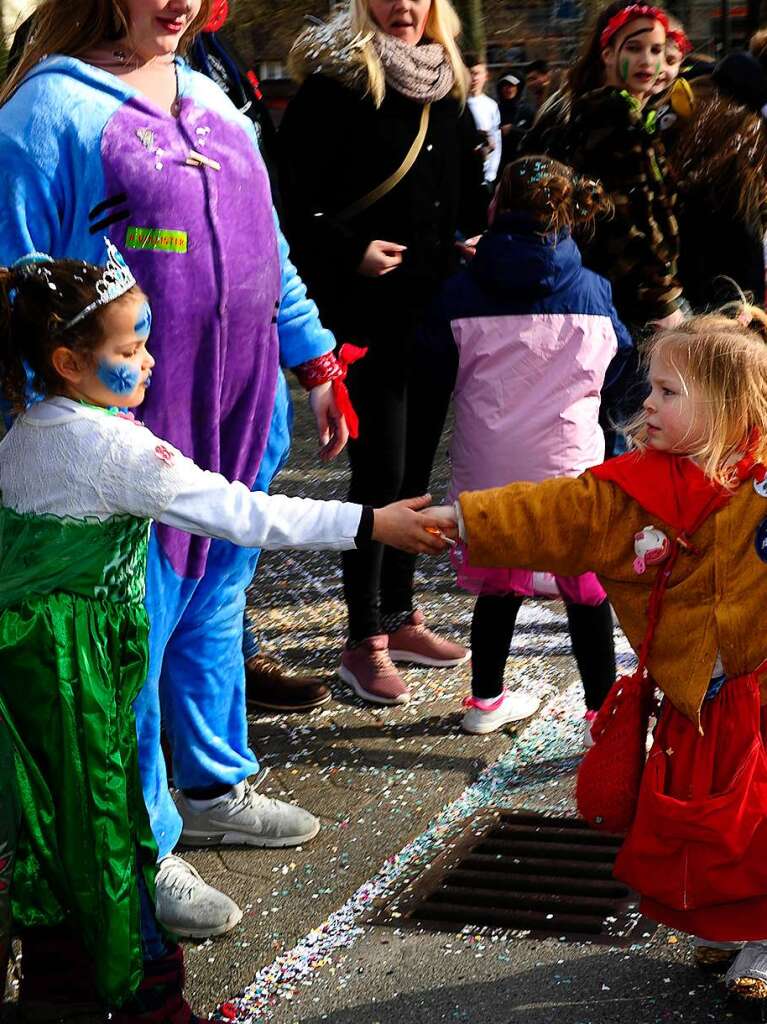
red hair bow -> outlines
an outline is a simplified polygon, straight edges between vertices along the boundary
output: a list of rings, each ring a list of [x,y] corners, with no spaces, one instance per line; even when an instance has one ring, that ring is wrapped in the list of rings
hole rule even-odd
[[[659,8],[642,4],[633,4],[624,8],[613,16],[608,22],[600,36],[600,48],[605,49],[615,34],[630,22],[642,18],[647,18],[659,22],[668,33],[669,26],[666,14]]]
[[[211,13],[208,21],[202,31],[209,33],[217,32],[222,28],[226,21],[228,16],[228,0],[214,0],[211,9]]]
[[[669,29],[667,32],[667,39],[673,41],[679,49],[683,58],[694,49],[693,45],[683,30],[679,29]]]

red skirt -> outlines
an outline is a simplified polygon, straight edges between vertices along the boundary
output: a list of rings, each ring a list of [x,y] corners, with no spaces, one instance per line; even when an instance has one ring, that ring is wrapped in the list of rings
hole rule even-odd
[[[767,718],[761,708],[757,673],[729,680],[714,699],[704,702],[701,717],[703,734],[666,699],[662,709],[642,781],[636,817],[616,861],[615,875],[641,894],[641,912],[665,925],[715,941],[767,939]]]

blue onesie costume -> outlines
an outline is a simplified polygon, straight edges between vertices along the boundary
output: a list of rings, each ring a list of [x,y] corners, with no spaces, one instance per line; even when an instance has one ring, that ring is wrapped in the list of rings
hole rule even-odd
[[[288,390],[280,368],[299,365],[334,349],[334,338],[322,326],[291,261],[273,211],[268,180],[251,125],[212,82],[178,59],[179,116],[171,117],[113,75],[71,57],[54,56],[35,65],[0,114],[0,262],[4,265],[33,250],[98,263],[103,260],[105,234],[120,249],[152,304],[154,317],[151,346],[158,363],[153,385],[139,414],[148,427],[204,467],[265,491],[288,452],[291,417]],[[160,744],[160,710],[173,750],[175,783],[182,788],[235,784],[259,768],[247,741],[242,650],[242,620],[246,590],[255,570],[258,552],[160,527],[151,538],[146,602],[151,622],[149,677],[135,705],[144,796],[161,858],[171,852],[180,835],[181,821],[169,793]]]

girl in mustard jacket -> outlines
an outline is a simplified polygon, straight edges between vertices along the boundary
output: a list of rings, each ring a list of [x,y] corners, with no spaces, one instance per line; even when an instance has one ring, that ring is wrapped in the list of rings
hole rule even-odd
[[[648,631],[648,599],[668,571],[668,580],[646,660],[647,670],[664,695],[653,746],[643,774],[636,814],[616,864],[616,874],[642,894],[642,911],[660,922],[698,936],[696,957],[701,964],[735,958],[725,977],[734,996],[767,1006],[767,760],[762,692],[767,692],[767,638],[760,627],[767,593],[767,346],[754,325],[764,334],[765,313],[746,306],[734,319],[723,313],[695,317],[654,337],[650,352],[651,393],[628,430],[635,450],[573,479],[559,478],[461,495],[456,509],[444,510],[446,528],[456,514],[473,566],[515,566],[567,575],[596,571],[634,649],[639,650]]]

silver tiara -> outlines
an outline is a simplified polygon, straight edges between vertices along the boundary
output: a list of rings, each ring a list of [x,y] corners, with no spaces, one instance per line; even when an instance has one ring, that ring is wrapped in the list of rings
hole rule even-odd
[[[95,285],[97,298],[87,306],[73,318],[63,325],[62,330],[67,330],[78,323],[97,309],[108,304],[126,293],[137,284],[136,280],[120,252],[109,239],[104,237],[107,253],[107,260],[100,278]]]

